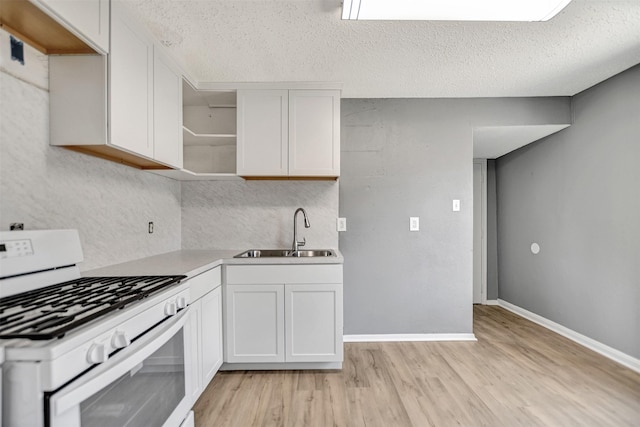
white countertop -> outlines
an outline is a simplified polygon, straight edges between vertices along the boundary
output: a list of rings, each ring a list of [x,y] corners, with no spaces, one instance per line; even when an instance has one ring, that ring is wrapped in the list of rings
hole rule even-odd
[[[222,264],[229,265],[258,265],[309,264],[343,264],[344,259],[341,253],[335,248],[336,257],[322,257],[286,258],[282,257],[264,258],[233,258],[233,256],[245,251],[241,250],[183,250],[171,252],[83,272],[82,275],[86,277],[113,276],[167,275],[186,275],[190,278]]]

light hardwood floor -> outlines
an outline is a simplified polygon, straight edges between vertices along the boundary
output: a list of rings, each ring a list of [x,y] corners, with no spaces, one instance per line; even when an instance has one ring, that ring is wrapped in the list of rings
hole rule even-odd
[[[533,323],[496,306],[474,306],[474,332],[479,342],[346,343],[343,371],[321,371],[219,372],[194,407],[197,427],[293,426],[566,426],[640,426],[640,375]]]

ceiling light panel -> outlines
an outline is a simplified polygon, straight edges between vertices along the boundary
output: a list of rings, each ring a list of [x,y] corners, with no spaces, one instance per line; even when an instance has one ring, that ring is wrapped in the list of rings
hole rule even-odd
[[[547,21],[564,9],[571,0],[392,0],[344,0],[343,7],[342,19],[355,20],[440,20],[473,21]]]

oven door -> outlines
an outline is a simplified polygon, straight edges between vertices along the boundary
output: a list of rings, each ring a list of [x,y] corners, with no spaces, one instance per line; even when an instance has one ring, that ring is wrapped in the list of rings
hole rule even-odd
[[[45,406],[45,425],[52,427],[165,426],[178,427],[189,413],[192,404],[190,396],[191,383],[190,342],[191,338],[188,319],[189,310],[185,309],[175,316],[163,322],[103,363],[49,396],[49,404]]]

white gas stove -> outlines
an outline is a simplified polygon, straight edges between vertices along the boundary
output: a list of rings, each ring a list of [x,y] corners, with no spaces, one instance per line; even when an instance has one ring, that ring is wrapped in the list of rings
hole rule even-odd
[[[52,427],[61,426],[179,426],[188,414],[192,403],[187,392],[190,388],[190,334],[188,321],[189,291],[183,276],[92,277],[81,278],[77,264],[83,258],[77,231],[72,230],[0,232],[0,353],[5,352],[2,367],[2,425],[7,427],[18,426]]]

